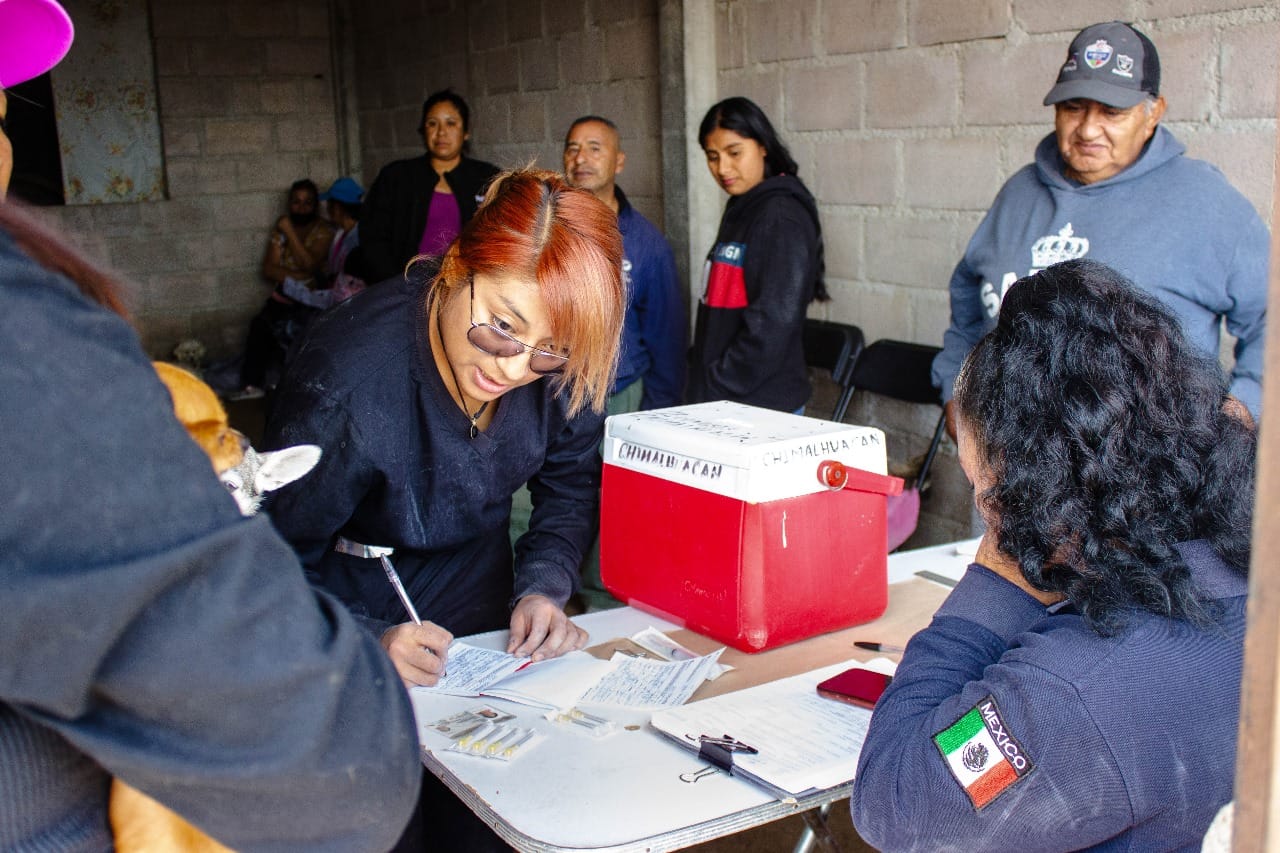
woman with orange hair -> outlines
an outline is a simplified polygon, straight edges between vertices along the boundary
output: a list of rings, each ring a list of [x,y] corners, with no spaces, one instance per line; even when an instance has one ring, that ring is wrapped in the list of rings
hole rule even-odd
[[[580,560],[595,534],[604,404],[612,384],[623,312],[620,238],[614,214],[588,192],[572,189],[555,173],[527,170],[496,177],[484,204],[439,261],[417,259],[401,282],[387,281],[332,311],[308,334],[283,382],[265,435],[268,448],[315,442],[324,452],[313,474],[278,492],[268,509],[279,530],[298,549],[312,582],[336,595],[378,635],[407,684],[435,684],[451,636],[510,627],[509,651],[541,660],[583,647],[587,636],[564,615],[563,606],[575,588]],[[515,545],[514,565],[507,532],[512,492],[528,480],[535,505],[529,530]],[[423,623],[413,625],[375,555],[386,548]]]
[[[507,651],[540,660],[584,647],[588,635],[569,620],[562,609],[577,585],[579,563],[596,534],[604,406],[613,383],[625,302],[621,278],[622,250],[616,215],[589,192],[570,188],[555,172],[524,170],[495,177],[484,203],[440,259],[415,258],[403,279],[382,282],[329,311],[311,327],[281,383],[266,432],[267,448],[307,442],[322,446],[322,459],[313,473],[276,493],[268,509],[277,528],[298,552],[312,583],[334,594],[379,638],[406,684],[434,685],[441,675],[452,636],[511,627]],[[507,850],[498,837],[426,771],[419,811],[395,850],[446,849]],[[512,551],[508,531],[512,494],[527,481],[534,504],[530,527]],[[422,623],[411,622],[376,555],[387,552]]]

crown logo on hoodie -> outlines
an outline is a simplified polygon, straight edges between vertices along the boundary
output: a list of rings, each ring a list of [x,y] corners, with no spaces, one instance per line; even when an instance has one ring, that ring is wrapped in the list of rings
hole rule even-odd
[[[1032,246],[1032,264],[1035,269],[1039,270],[1059,262],[1077,259],[1086,255],[1089,249],[1089,242],[1087,238],[1074,236],[1072,224],[1068,223],[1055,235],[1046,235],[1038,239]]]

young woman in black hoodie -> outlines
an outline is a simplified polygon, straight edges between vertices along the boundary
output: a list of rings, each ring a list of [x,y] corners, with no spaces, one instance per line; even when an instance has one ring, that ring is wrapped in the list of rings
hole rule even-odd
[[[823,280],[823,245],[816,203],[797,175],[798,167],[763,111],[748,98],[734,97],[715,104],[703,118],[698,134],[712,176],[729,195],[715,242],[704,269],[704,290],[698,306],[687,391],[689,402],[728,400],[789,412],[801,410],[812,392],[805,368],[802,339],[806,308],[811,301],[829,299]]]

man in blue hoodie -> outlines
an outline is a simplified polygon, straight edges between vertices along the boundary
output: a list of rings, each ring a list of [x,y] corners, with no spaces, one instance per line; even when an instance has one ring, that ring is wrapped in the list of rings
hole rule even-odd
[[[589,190],[618,213],[618,224],[624,241],[624,276],[628,289],[622,353],[609,413],[613,414],[678,405],[682,400],[686,366],[687,318],[672,250],[662,233],[631,204],[615,180],[625,163],[617,126],[606,117],[587,115],[574,120],[566,135],[563,156],[565,177],[572,186]]]
[[[614,122],[597,114],[576,118],[566,133],[563,155],[565,177],[572,186],[591,191],[617,213],[624,251],[623,270],[627,299],[622,348],[614,389],[607,406],[610,415],[678,405],[682,402],[686,368],[687,316],[672,249],[660,230],[632,206],[615,179],[623,170],[626,156],[621,147],[619,130]],[[583,562],[581,596],[588,609],[605,609],[621,605],[606,590],[600,575],[598,540]]]
[[[1185,146],[1159,124],[1167,105],[1159,93],[1160,67],[1156,48],[1146,36],[1126,23],[1107,22],[1086,27],[1073,39],[1055,84],[1043,102],[1055,107],[1055,131],[1038,144],[1034,160],[1007,181],[971,240],[950,281],[951,322],[933,367],[933,378],[946,402],[949,432],[955,437],[951,389],[966,354],[993,325],[1005,292],[1014,281],[1060,261],[1086,257],[1108,263],[1165,304],[1178,317],[1187,336],[1199,349],[1217,355],[1222,318],[1236,342],[1230,392],[1257,418],[1260,410],[1270,234],[1252,206],[1211,164],[1184,156]]]

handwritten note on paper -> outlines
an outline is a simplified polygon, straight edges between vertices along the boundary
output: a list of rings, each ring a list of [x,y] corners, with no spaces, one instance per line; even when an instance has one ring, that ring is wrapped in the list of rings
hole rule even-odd
[[[620,706],[634,708],[664,708],[683,704],[710,674],[718,672],[718,659],[723,649],[709,655],[680,661],[658,661],[615,654],[616,668],[602,679],[579,700],[585,704]]]
[[[692,660],[700,657],[697,653],[679,643],[652,626],[650,626],[631,636],[631,641],[652,654],[665,660]],[[724,673],[734,669],[726,664],[717,663],[707,675],[707,680],[714,680]],[[716,654],[717,660],[723,647]]]
[[[734,766],[778,789],[795,794],[842,784],[853,779],[872,711],[820,697],[816,692],[816,683],[839,669],[835,667],[781,680],[655,713],[651,725],[685,745],[687,736],[728,734],[758,750],[757,755],[736,754]]]
[[[479,696],[484,689],[512,673],[528,661],[500,651],[477,647],[455,641],[449,648],[446,660],[446,675],[434,687],[422,688],[445,694],[463,696]]]
[[[461,696],[491,696],[537,707],[553,709],[568,708],[587,690],[617,665],[611,661],[603,661],[583,652],[573,652],[560,657],[535,662],[499,651],[471,646],[462,642],[455,642],[450,646],[446,665],[447,675],[432,687],[416,687],[412,689]]]

